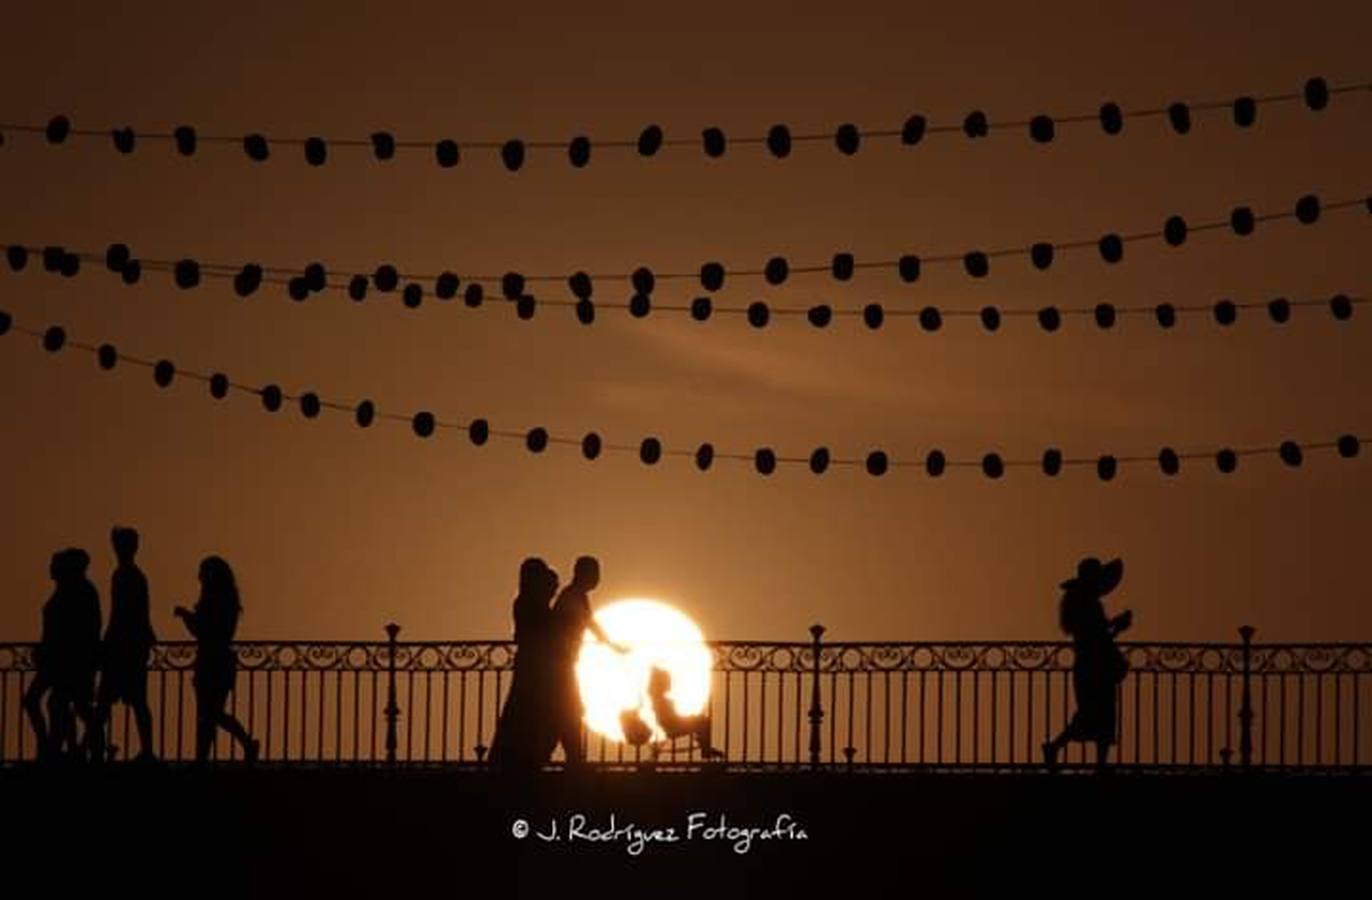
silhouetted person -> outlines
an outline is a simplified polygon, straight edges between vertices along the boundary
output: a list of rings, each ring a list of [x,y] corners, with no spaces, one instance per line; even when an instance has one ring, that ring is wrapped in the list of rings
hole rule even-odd
[[[1122,578],[1123,564],[1119,558],[1103,565],[1097,558],[1085,558],[1079,563],[1077,576],[1061,584],[1064,592],[1060,604],[1060,625],[1072,637],[1074,656],[1072,679],[1077,708],[1072,719],[1060,734],[1043,745],[1045,764],[1056,766],[1058,754],[1071,741],[1093,742],[1097,745],[1097,764],[1103,768],[1116,737],[1117,705],[1117,686],[1127,672],[1127,662],[1115,644],[1115,636],[1132,625],[1132,612],[1126,611],[1112,619],[1108,619],[1101,599],[1116,588]]]
[[[492,743],[489,758],[491,765],[511,769],[535,767],[546,761],[551,749],[548,745],[552,734],[549,711],[553,681],[550,604],[557,592],[559,577],[543,560],[530,557],[520,567],[519,591],[513,603],[514,637],[517,646],[512,680]]]
[[[209,758],[217,728],[223,728],[241,745],[246,760],[253,763],[260,753],[260,743],[251,737],[239,721],[224,709],[234,685],[237,666],[232,644],[241,611],[239,596],[232,570],[221,557],[211,556],[204,559],[199,567],[200,597],[193,611],[179,605],[174,611],[198,642],[194,679],[197,702],[197,727],[196,760],[202,762]]]
[[[597,639],[619,652],[627,652],[627,648],[610,641],[592,615],[588,593],[598,586],[600,579],[599,563],[594,557],[582,556],[576,560],[572,582],[558,596],[551,613],[550,657],[552,665],[552,684],[550,711],[553,739],[547,746],[549,754],[561,742],[568,766],[575,767],[585,761],[581,739],[584,711],[576,671],[576,666],[585,632],[589,629]]]
[[[656,720],[669,740],[685,736],[693,738],[701,751],[702,757],[709,759],[722,757],[723,753],[711,745],[711,721],[707,714],[684,716],[679,714],[673,701],[668,698],[672,682],[671,673],[664,669],[654,666],[650,672],[648,692]]]
[[[24,693],[23,706],[35,733],[38,757],[42,759],[48,758],[54,749],[49,724],[42,711],[43,701],[55,684],[58,661],[61,655],[60,644],[62,638],[60,620],[61,614],[59,594],[65,560],[60,550],[50,558],[49,575],[55,585],[54,592],[42,607],[40,640],[33,653],[35,676]]]
[[[50,575],[55,585],[53,593],[43,608],[42,634],[35,655],[36,676],[25,693],[24,705],[37,738],[40,759],[65,751],[75,753],[79,748],[76,738],[76,718],[82,720],[88,740],[94,729],[93,697],[100,642],[101,613],[96,589],[85,576],[90,556],[83,550],[71,548],[54,554],[50,561]],[[47,693],[48,721],[43,720],[42,701]]]
[[[92,754],[97,760],[103,758],[104,729],[114,702],[124,702],[132,709],[140,741],[139,761],[153,760],[152,741],[152,720],[147,698],[148,659],[156,638],[151,624],[148,582],[134,560],[139,547],[139,535],[134,529],[115,527],[111,533],[111,541],[117,560],[117,566],[111,578],[111,613],[101,652],[101,676],[96,703],[97,727],[93,735]]]

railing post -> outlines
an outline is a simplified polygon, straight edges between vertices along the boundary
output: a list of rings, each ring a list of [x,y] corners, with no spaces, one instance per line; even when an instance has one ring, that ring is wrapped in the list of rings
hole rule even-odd
[[[384,626],[388,637],[388,682],[387,695],[388,699],[385,714],[387,724],[385,745],[386,751],[386,762],[393,765],[396,761],[397,741],[397,724],[400,710],[397,703],[396,676],[397,638],[401,627],[397,624],[391,623]]]
[[[821,725],[824,715],[821,700],[820,681],[821,639],[826,629],[821,625],[815,624],[809,629],[812,636],[812,681],[811,702],[809,712],[810,731],[809,738],[809,760],[811,768],[816,768],[820,765],[821,745]]]
[[[1245,768],[1250,767],[1252,762],[1252,723],[1254,716],[1252,708],[1251,685],[1252,663],[1251,657],[1252,641],[1255,630],[1252,626],[1244,625],[1239,630],[1243,644],[1242,651],[1242,689],[1241,706],[1239,714],[1240,724],[1240,765]]]

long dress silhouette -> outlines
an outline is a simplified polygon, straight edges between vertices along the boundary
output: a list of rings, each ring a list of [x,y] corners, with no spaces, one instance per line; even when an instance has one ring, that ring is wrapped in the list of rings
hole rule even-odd
[[[512,681],[493,737],[489,760],[492,766],[508,769],[534,768],[546,761],[551,749],[547,740],[552,734],[549,709],[552,689],[551,628],[551,602],[557,591],[559,577],[541,559],[529,558],[521,565],[519,591],[512,605],[516,651]]]
[[[193,678],[197,702],[196,760],[203,762],[209,758],[217,729],[222,728],[240,744],[247,762],[256,761],[260,751],[260,743],[251,737],[239,721],[224,709],[234,685],[237,665],[232,643],[241,613],[241,603],[232,571],[223,558],[211,556],[202,561],[199,572],[201,591],[199,601],[192,611],[178,606],[175,611],[195,638],[198,645]]]
[[[46,758],[64,752],[77,754],[90,739],[95,726],[93,705],[94,685],[99,658],[101,617],[98,593],[86,576],[90,556],[82,549],[70,548],[54,554],[50,561],[50,576],[54,582],[54,591],[43,607],[41,639],[35,653],[36,676],[25,692],[23,704],[37,738],[39,757]],[[84,724],[86,741],[78,745],[76,735],[76,719]],[[41,708],[46,694],[48,715],[45,723]]]
[[[1132,613],[1127,611],[1111,619],[1105,613],[1102,597],[1114,590],[1122,578],[1124,564],[1118,559],[1106,564],[1094,558],[1085,558],[1079,564],[1077,577],[1062,583],[1063,594],[1060,604],[1060,625],[1073,639],[1074,665],[1071,673],[1077,710],[1063,731],[1043,745],[1045,763],[1056,766],[1058,754],[1071,741],[1095,743],[1097,749],[1097,764],[1104,767],[1117,733],[1117,686],[1127,672],[1127,662],[1115,643],[1115,636],[1132,625]]]
[[[134,560],[140,543],[138,533],[131,528],[114,528],[110,537],[119,563],[111,577],[111,613],[101,652],[101,676],[96,705],[97,724],[93,754],[98,758],[102,757],[104,727],[114,703],[122,701],[132,709],[141,745],[138,760],[153,759],[152,720],[147,698],[148,659],[156,638],[151,624],[148,581]]]

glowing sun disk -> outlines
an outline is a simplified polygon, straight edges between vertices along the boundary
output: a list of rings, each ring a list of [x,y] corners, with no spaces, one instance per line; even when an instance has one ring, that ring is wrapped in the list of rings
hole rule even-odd
[[[629,653],[622,654],[601,643],[587,632],[577,663],[578,684],[586,712],[585,721],[589,730],[616,742],[625,740],[620,719],[622,711],[637,709],[644,722],[652,729],[654,741],[666,738],[654,716],[648,689],[650,670],[655,667],[669,671],[673,683],[667,695],[680,715],[687,716],[705,711],[711,682],[712,656],[700,630],[689,617],[668,604],[648,599],[627,599],[606,604],[597,611],[594,617],[611,641],[629,647]]]

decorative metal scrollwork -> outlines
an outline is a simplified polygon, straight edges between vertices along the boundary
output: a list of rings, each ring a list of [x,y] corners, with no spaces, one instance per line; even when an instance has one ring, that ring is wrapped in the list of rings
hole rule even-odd
[[[1372,645],[1366,644],[1262,645],[1254,644],[1250,660],[1254,674],[1273,675],[1298,674],[1372,674]]]
[[[1070,642],[925,642],[833,643],[819,645],[820,673],[947,672],[1046,672],[1071,670],[1073,656]],[[239,668],[250,671],[385,672],[391,667],[391,645],[384,641],[365,642],[248,641],[234,644]],[[1312,674],[1372,674],[1372,644],[1253,644],[1248,655],[1253,675]],[[397,672],[459,672],[510,671],[514,665],[517,646],[511,641],[455,641],[451,642],[396,642],[394,663]],[[1242,644],[1120,643],[1131,673],[1242,675],[1244,654]],[[709,641],[715,671],[759,673],[809,673],[815,669],[815,646],[808,642]],[[148,668],[154,671],[185,671],[194,668],[196,649],[194,642],[161,642],[152,649]],[[0,672],[33,672],[35,643],[0,643]]]

